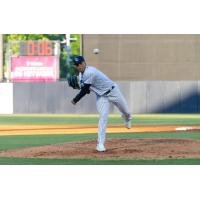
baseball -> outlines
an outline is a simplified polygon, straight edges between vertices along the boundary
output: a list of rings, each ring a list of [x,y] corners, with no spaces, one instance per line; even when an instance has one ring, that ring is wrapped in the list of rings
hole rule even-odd
[[[98,48],[94,48],[96,49],[93,49],[93,53],[95,54],[99,54],[100,50]]]

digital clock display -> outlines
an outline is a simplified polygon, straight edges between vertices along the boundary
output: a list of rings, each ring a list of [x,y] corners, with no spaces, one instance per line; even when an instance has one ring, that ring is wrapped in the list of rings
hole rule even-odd
[[[42,40],[44,41],[28,41],[20,42],[20,55],[23,56],[53,56],[54,54],[54,46],[53,42],[46,40]]]

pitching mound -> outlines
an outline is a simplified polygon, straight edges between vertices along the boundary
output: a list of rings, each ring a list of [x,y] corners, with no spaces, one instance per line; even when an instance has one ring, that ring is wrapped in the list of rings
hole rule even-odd
[[[95,149],[96,145],[96,141],[72,142],[61,144],[36,147],[0,152],[0,157],[12,157],[35,158],[50,158],[71,159],[75,158],[92,159],[119,159],[154,159],[177,158],[200,158],[200,140],[184,139],[112,139],[108,139],[106,144],[107,150],[106,152],[97,152]]]

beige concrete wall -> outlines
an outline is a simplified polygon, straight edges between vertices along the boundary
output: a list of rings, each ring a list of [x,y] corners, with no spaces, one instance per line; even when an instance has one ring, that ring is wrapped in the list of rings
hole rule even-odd
[[[0,83],[0,94],[4,94],[2,99],[0,97],[0,113],[8,113],[8,107],[14,114],[27,113],[35,113],[74,114],[97,114],[96,103],[96,95],[92,92],[81,99],[76,106],[71,104],[71,100],[79,91],[68,87],[68,82],[64,81],[62,82],[56,82],[52,83],[46,82],[26,82],[28,83],[21,82],[13,83],[13,89],[7,86],[12,83]],[[116,81],[129,106],[131,113],[173,113],[200,113],[200,81]],[[118,109],[111,104],[110,113],[120,114]],[[13,99],[12,96],[12,90],[13,92]],[[11,104],[13,100],[13,105]]]
[[[133,35],[126,34],[122,35],[118,34],[85,34],[83,37],[83,52],[88,64],[96,66],[104,72],[110,77],[115,80],[200,80],[200,35],[156,35],[158,34],[152,35],[147,34],[145,35]],[[94,47],[100,49],[100,53],[95,55],[93,52]]]
[[[2,81],[3,75],[3,36],[4,35],[0,34],[0,81]]]

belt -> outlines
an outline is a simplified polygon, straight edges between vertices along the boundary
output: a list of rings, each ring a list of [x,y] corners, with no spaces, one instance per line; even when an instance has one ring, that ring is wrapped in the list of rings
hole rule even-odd
[[[105,92],[103,95],[108,95],[115,87],[116,86],[112,86],[112,88]]]

